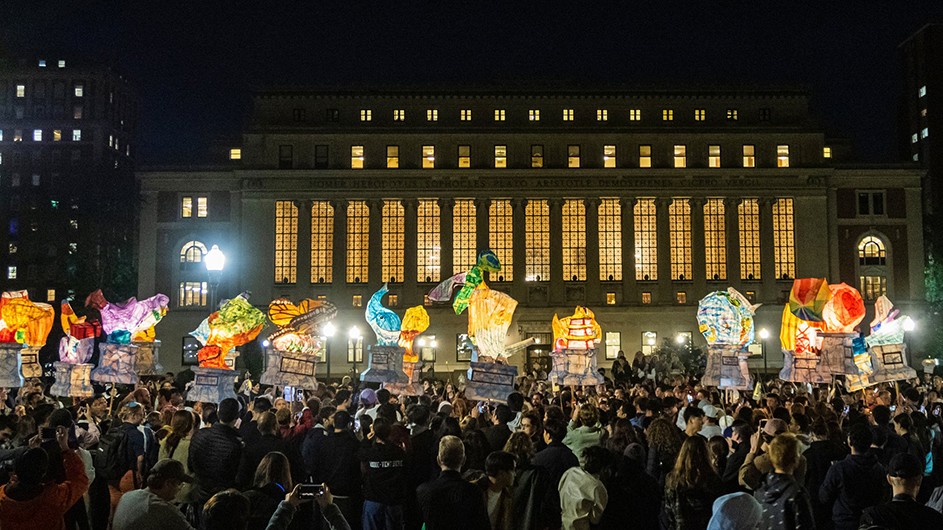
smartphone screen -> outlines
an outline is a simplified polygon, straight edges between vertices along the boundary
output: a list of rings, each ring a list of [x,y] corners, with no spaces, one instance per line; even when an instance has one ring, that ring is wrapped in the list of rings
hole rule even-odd
[[[324,484],[301,484],[299,492],[301,498],[306,499],[310,499],[323,494],[324,492]]]

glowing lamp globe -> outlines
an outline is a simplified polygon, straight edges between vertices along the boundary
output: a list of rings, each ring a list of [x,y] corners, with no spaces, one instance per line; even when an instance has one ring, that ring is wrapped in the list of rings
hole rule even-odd
[[[205,267],[208,271],[215,272],[219,272],[223,270],[226,260],[225,254],[219,249],[218,245],[213,245],[211,249],[204,258]]]
[[[765,328],[763,328],[759,330],[759,337],[764,340],[768,339],[770,334],[769,335],[769,331]]]
[[[336,333],[337,329],[332,322],[328,322],[323,328],[322,332],[325,337],[333,337]]]

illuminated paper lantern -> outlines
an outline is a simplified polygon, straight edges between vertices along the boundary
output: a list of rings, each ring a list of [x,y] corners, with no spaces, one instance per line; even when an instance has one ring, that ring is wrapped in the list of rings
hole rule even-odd
[[[905,325],[910,322],[909,317],[901,316],[889,299],[885,296],[880,296],[875,303],[875,317],[870,326],[871,332],[866,340],[870,354],[873,370],[869,377],[870,382],[877,383],[905,380],[917,377],[916,371],[909,365],[906,354],[908,349],[904,343]]]
[[[367,305],[365,312],[365,316],[369,325],[374,332],[377,338],[377,344],[384,346],[394,346],[398,344],[401,328],[401,318],[394,312],[382,305],[382,299],[388,292],[388,286],[385,284],[372,295]]]
[[[839,333],[852,333],[857,325],[863,320],[866,311],[863,300],[858,290],[844,283],[829,286],[830,297],[823,310],[823,319],[825,323],[825,328],[828,332]]]
[[[23,295],[4,299],[4,303],[0,309],[0,327],[8,330],[4,337],[14,339],[5,342],[17,342],[29,346],[40,347],[44,346],[54,322],[55,313],[53,307],[49,304],[33,302]]]
[[[159,340],[152,341],[132,342],[137,348],[135,359],[135,365],[134,369],[136,374],[141,377],[150,376],[150,377],[163,376],[163,368],[159,361],[159,352],[161,344]]]
[[[283,297],[270,303],[268,312],[269,318],[278,329],[268,337],[275,349],[297,353],[320,355],[323,345],[320,339],[321,327],[335,317],[337,312],[335,305],[327,301],[308,299],[302,300],[297,306]]]
[[[453,290],[460,285],[461,287],[453,302],[453,309],[456,315],[462,314],[469,304],[473,293],[483,282],[483,276],[485,272],[498,272],[501,268],[500,261],[490,248],[479,252],[476,263],[469,271],[457,274],[436,286],[428,295],[430,300],[443,302],[450,300]]]
[[[430,323],[429,315],[422,306],[415,306],[407,309],[402,321],[400,335],[398,341],[399,346],[405,349],[404,360],[404,368],[407,363],[412,364],[417,363],[419,359],[418,355],[413,352],[413,340],[428,328]]]
[[[420,361],[415,362],[403,362],[403,371],[406,375],[408,379],[407,383],[384,382],[382,387],[389,390],[393,395],[410,396],[418,396],[423,394],[421,379],[422,370],[424,363]]]
[[[238,373],[229,368],[211,368],[198,366],[190,368],[194,374],[193,386],[187,392],[186,400],[195,402],[218,403],[227,398],[237,399],[235,388]]]
[[[0,344],[0,388],[18,388],[23,386],[24,380],[21,367],[22,363],[21,353],[23,346],[14,342],[5,342]]]
[[[831,297],[831,293],[826,280],[821,278],[795,279],[790,294],[788,305],[790,312],[800,319],[811,322],[821,322],[824,309],[826,304]]]
[[[123,302],[117,303],[108,303],[100,309],[102,326],[108,337],[109,342],[124,343],[130,343],[135,336],[155,326],[163,317],[166,313],[169,299],[166,295],[158,294],[140,301],[133,297]]]
[[[506,362],[505,348],[507,332],[513,318],[513,314],[517,306],[517,301],[503,292],[492,290],[482,283],[472,294],[469,303],[469,315],[468,334],[475,341],[479,354],[479,360],[489,362]]]
[[[604,379],[598,371],[596,360],[596,344],[602,339],[602,330],[590,309],[578,306],[572,316],[559,319],[555,313],[551,324],[554,335],[554,346],[551,356],[553,360],[553,369],[548,376],[549,380],[559,385],[597,386],[604,383]]]
[[[760,305],[753,305],[740,293],[731,287],[724,291],[717,291],[710,293],[700,300],[698,307],[697,318],[699,329],[709,344],[722,344],[737,345],[745,347],[754,341],[755,334],[754,317],[756,308]]]
[[[200,366],[208,368],[222,368],[227,367],[227,355],[237,347],[243,345],[256,338],[265,324],[265,316],[263,312],[251,305],[248,301],[248,293],[243,293],[224,302],[219,309],[202,322],[198,328],[190,334],[204,345],[198,353]]]
[[[708,345],[707,362],[704,375],[701,380],[701,385],[716,387],[722,389],[751,390],[754,385],[754,380],[748,369],[747,359],[750,353],[737,344],[727,344],[716,343]]]
[[[12,300],[18,298],[23,298],[28,299],[28,293],[25,289],[18,291],[4,291],[0,297],[0,343],[17,343],[16,335],[17,329],[11,327],[3,320],[3,309],[6,304]]]
[[[316,378],[316,364],[319,357],[305,353],[280,350],[270,348],[265,351],[266,367],[260,378],[260,382],[266,385],[289,386],[310,390],[315,390],[319,387]]]
[[[65,397],[87,398],[94,396],[94,390],[90,381],[90,374],[94,365],[85,363],[79,364],[74,364],[63,362],[53,362],[55,373],[55,382],[49,389],[51,395]]]
[[[137,346],[127,343],[106,343],[99,344],[100,357],[98,366],[91,372],[91,380],[102,383],[112,383],[132,385],[137,383],[139,379],[134,370]]]

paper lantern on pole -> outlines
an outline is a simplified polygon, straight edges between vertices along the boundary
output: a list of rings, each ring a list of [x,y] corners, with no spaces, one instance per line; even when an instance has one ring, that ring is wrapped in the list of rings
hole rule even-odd
[[[100,322],[90,320],[85,316],[76,315],[69,301],[65,300],[61,302],[60,323],[65,334],[61,339],[59,345],[59,355],[60,361],[53,364],[55,381],[49,390],[51,395],[63,397],[68,396],[82,398],[92,397],[93,391],[90,380],[91,371],[95,366],[89,363],[94,353],[95,338],[101,330]]]
[[[99,310],[101,316],[102,328],[107,337],[106,342],[99,344],[100,357],[98,366],[91,373],[91,380],[103,383],[136,384],[139,378],[135,371],[138,346],[132,344],[132,337],[156,325],[166,313],[169,299],[166,295],[158,294],[140,301],[133,297],[123,302],[113,303],[104,299],[99,289],[87,299],[87,304]]]
[[[265,316],[263,312],[250,304],[248,300],[248,293],[244,292],[237,296],[224,302],[217,311],[213,313],[202,322],[198,328],[190,333],[204,346],[198,353],[200,367],[209,368],[229,369],[233,368],[227,362],[227,357],[232,355],[234,349],[255,339],[261,331],[265,323]]]
[[[555,314],[551,323],[554,334],[554,346],[551,356],[554,366],[547,378],[557,385],[592,386],[604,384],[604,379],[598,371],[596,360],[596,346],[602,338],[602,331],[595,319],[594,313],[588,308],[577,306],[573,315],[561,319]]]
[[[365,318],[377,337],[377,344],[368,346],[368,368],[360,376],[361,381],[370,382],[406,384],[410,381],[403,369],[403,357],[406,350],[398,345],[401,329],[401,318],[394,312],[382,305],[382,299],[388,292],[388,287],[385,283],[381,288],[374,293],[368,303],[365,312]]]
[[[708,343],[707,362],[704,375],[700,381],[704,385],[727,389],[748,390],[753,388],[753,378],[749,371],[747,361],[749,354],[747,347],[755,341],[755,331],[754,316],[757,305],[752,304],[734,288],[730,287],[726,290],[711,292],[699,301],[697,319],[700,331]]]
[[[854,329],[861,321],[865,314],[864,304],[859,292],[846,284],[842,283],[837,285],[829,285],[830,297],[823,310],[823,329],[817,333],[822,342],[820,355],[822,364],[825,370],[834,375],[860,375],[859,368],[855,362],[855,340],[859,335]]]
[[[335,317],[337,312],[336,307],[330,302],[320,300],[304,299],[297,306],[287,299],[281,298],[269,304],[269,319],[279,328],[268,337],[271,347],[266,350],[266,367],[260,379],[260,383],[270,385],[289,386],[311,390],[317,389],[316,364],[322,357],[325,346],[321,334],[321,327]]]
[[[875,303],[875,318],[870,324],[871,332],[866,339],[874,371],[869,377],[870,381],[875,383],[905,380],[917,377],[916,372],[908,363],[904,338],[907,324],[912,322],[909,317],[900,315],[888,298],[882,295]]]
[[[478,253],[476,263],[469,271],[457,274],[436,286],[428,295],[430,300],[442,302],[447,301],[451,298],[453,290],[457,287],[462,286],[452,303],[456,315],[460,315],[468,306],[473,293],[483,282],[483,276],[485,272],[498,272],[501,268],[500,262],[491,248]]]
[[[795,279],[790,294],[788,306],[791,313],[801,320],[812,322],[821,322],[824,309],[831,295],[826,279],[821,278]]]
[[[46,342],[54,321],[54,309],[49,304],[32,302],[28,298],[26,291],[5,292],[0,299],[0,336],[3,347],[0,352],[0,387],[21,387],[25,378],[42,377],[42,370],[38,361],[39,351]]]
[[[786,381],[805,383],[826,383],[831,381],[831,374],[824,366],[820,366],[820,357],[821,339],[818,334],[823,324],[816,322],[809,322],[796,317],[791,308],[790,304],[785,304],[783,311],[780,336],[784,358],[783,368],[780,373],[780,378]]]

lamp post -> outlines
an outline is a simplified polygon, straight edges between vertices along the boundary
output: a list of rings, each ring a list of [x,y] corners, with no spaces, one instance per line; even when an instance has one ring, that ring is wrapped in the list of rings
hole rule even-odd
[[[766,341],[769,337],[769,331],[765,328],[761,328],[759,331],[759,336],[761,340],[761,350],[763,358],[764,366],[764,377],[767,373],[768,369],[767,362]]]
[[[225,254],[219,249],[218,245],[214,244],[204,257],[204,262],[208,275],[210,287],[210,307],[214,312],[217,308],[217,294],[222,272],[224,268],[226,260]]]
[[[332,322],[327,322],[322,331],[325,344],[325,351],[327,367],[327,377],[328,383],[330,383],[331,373],[331,341],[336,333],[336,328]]]
[[[348,332],[349,339],[354,341],[354,347],[352,359],[353,365],[353,370],[356,375],[357,372],[357,348],[356,350],[357,342],[355,342],[362,338],[359,328],[356,326],[351,326]]]

